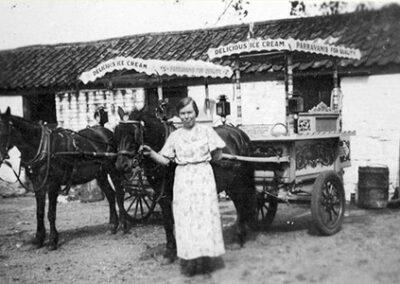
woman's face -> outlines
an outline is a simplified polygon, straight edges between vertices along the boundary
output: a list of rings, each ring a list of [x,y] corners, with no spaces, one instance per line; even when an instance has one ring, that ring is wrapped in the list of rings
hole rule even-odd
[[[179,117],[181,120],[183,124],[183,127],[191,129],[195,124],[196,120],[196,114],[194,110],[192,102],[186,106],[182,108],[179,112]]]

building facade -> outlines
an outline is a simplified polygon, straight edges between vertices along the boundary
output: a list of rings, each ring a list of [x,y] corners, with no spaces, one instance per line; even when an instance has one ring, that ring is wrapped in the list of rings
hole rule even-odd
[[[151,109],[157,107],[159,91],[162,87],[163,98],[167,98],[170,106],[169,113],[173,116],[174,102],[185,96],[193,96],[201,108],[199,120],[218,124],[220,118],[215,115],[215,104],[220,95],[226,95],[231,104],[232,112],[227,121],[236,124],[238,94],[231,79],[196,78],[172,76],[149,76],[127,70],[120,70],[110,73],[95,81],[85,84],[78,80],[79,75],[116,56],[130,56],[135,58],[185,61],[191,59],[209,61],[207,53],[208,49],[248,39],[249,25],[237,25],[219,28],[165,33],[144,34],[93,42],[32,46],[0,51],[0,107],[3,112],[8,105],[12,107],[12,113],[34,120],[41,120],[51,124],[73,129],[83,128],[92,123],[94,110],[101,105],[106,107],[109,112],[111,126],[119,121],[115,112],[118,105],[126,109],[145,106]],[[295,38],[346,46],[360,49],[362,53],[361,60],[339,60],[338,65],[340,84],[344,94],[343,107],[343,129],[358,132],[352,139],[352,167],[347,169],[345,175],[346,192],[353,192],[357,186],[357,170],[359,166],[382,164],[389,166],[391,188],[399,185],[399,135],[400,97],[398,85],[400,74],[400,7],[393,5],[374,11],[368,11],[339,15],[260,22],[254,24],[252,34],[253,38]],[[260,124],[267,125],[285,121],[285,87],[283,73],[284,66],[277,61],[263,61],[261,57],[257,60],[243,59],[239,63],[228,59],[219,59],[214,62],[240,69],[241,76],[242,125]],[[333,84],[331,76],[333,62],[328,59],[319,59],[307,56],[294,65],[294,87],[304,98],[306,111],[322,102],[328,105]],[[205,98],[210,102],[210,108],[206,107]]]

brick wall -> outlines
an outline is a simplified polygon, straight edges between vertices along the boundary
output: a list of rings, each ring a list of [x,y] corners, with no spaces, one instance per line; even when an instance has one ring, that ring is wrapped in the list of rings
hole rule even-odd
[[[117,112],[118,105],[127,111],[131,110],[135,107],[141,108],[144,104],[144,90],[140,88],[136,89],[126,89],[104,90],[80,90],[78,94],[74,91],[69,91],[57,93],[55,97],[56,101],[56,109],[58,126],[61,127],[76,130],[82,129],[90,125],[95,125],[94,114],[95,110],[100,106],[104,106],[108,112],[109,122],[106,126],[112,128],[118,123],[119,119]]]

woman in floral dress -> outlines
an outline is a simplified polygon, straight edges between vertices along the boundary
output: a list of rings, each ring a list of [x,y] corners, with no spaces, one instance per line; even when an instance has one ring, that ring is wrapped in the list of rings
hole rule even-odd
[[[173,191],[173,208],[177,246],[177,254],[181,261],[182,273],[189,276],[209,271],[212,258],[218,257],[225,253],[218,203],[215,179],[210,163],[211,159],[220,159],[225,143],[210,126],[200,125],[195,122],[199,111],[195,102],[191,97],[186,97],[179,102],[176,109],[183,124],[183,127],[171,133],[161,151],[157,153],[147,146],[143,147],[144,154],[149,156],[157,162],[163,165],[167,165],[172,161],[177,164],[175,175]]]

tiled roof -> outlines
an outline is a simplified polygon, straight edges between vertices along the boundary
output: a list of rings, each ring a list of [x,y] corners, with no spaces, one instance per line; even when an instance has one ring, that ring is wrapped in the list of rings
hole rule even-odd
[[[9,50],[0,51],[0,90],[12,90],[29,88],[59,88],[75,85],[79,74],[94,67],[103,61],[119,56],[131,56],[145,59],[184,60],[192,59],[203,60],[208,60],[207,52],[209,48],[236,42],[246,40],[249,29],[249,25],[234,25],[217,28],[175,32],[151,33],[104,40],[93,42],[30,46]],[[346,68],[352,67],[357,68],[361,67],[368,68],[375,66],[381,67],[400,63],[400,6],[393,4],[380,10],[329,16],[289,19],[260,22],[254,24],[254,38],[292,38],[308,40],[323,39],[329,39],[337,44],[360,49],[362,53],[361,61],[341,60],[340,66]],[[281,69],[278,65],[262,62],[244,62],[241,66],[242,72],[263,72]],[[329,61],[298,63],[295,67],[303,71],[315,68],[328,68],[333,64]],[[223,61],[222,64],[230,64],[230,61]]]

